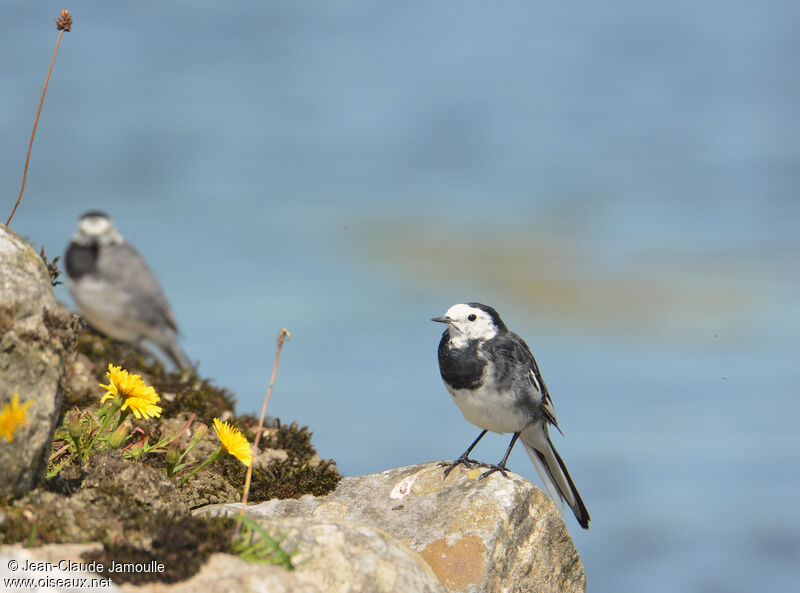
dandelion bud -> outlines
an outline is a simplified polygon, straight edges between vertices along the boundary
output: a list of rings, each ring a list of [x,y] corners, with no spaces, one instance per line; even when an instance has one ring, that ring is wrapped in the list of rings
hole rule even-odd
[[[180,448],[177,443],[173,443],[166,451],[165,460],[167,465],[168,471],[171,474],[174,469],[175,465],[180,461],[181,456],[181,452]]]
[[[196,425],[194,434],[192,440],[197,441],[201,440],[207,431],[209,426],[201,423]]]
[[[130,426],[126,423],[124,423],[121,425],[112,432],[108,439],[108,445],[114,449],[118,449],[122,447],[125,443],[127,439]]]
[[[83,429],[78,409],[74,408],[70,413],[68,418],[67,425],[69,435],[73,440],[80,439],[82,435]]]

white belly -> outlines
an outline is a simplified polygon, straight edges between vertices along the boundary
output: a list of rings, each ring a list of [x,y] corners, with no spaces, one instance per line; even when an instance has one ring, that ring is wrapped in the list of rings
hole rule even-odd
[[[470,422],[482,428],[499,433],[507,433],[518,432],[525,428],[531,421],[530,415],[525,413],[524,409],[514,404],[518,401],[518,397],[514,391],[499,392],[482,387],[475,390],[448,390],[451,396],[460,409],[464,417]]]

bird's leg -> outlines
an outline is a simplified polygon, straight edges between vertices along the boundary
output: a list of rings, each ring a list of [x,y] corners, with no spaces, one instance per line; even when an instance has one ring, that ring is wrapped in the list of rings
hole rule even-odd
[[[506,472],[506,462],[516,441],[520,437],[520,432],[515,432],[506,452],[500,463],[496,465],[489,465],[489,469],[478,478],[482,479],[497,471],[501,472],[503,476],[507,478],[508,476]]]
[[[480,463],[469,459],[468,455],[481,439],[489,430],[483,430],[479,435],[463,454],[458,459],[451,463],[444,462],[440,463],[440,466],[447,466],[443,474],[443,479],[445,479],[454,468],[459,465],[462,464],[469,466]]]

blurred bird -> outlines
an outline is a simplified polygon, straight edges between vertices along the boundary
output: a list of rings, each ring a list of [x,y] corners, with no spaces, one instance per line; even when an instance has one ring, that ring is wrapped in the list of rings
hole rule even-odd
[[[481,479],[498,470],[506,476],[506,462],[515,443],[520,437],[550,496],[560,508],[565,500],[581,526],[587,530],[590,519],[588,512],[561,458],[549,438],[548,423],[559,430],[552,401],[530,349],[518,335],[510,331],[493,308],[479,303],[455,304],[442,316],[431,319],[448,325],[439,343],[438,357],[441,376],[448,391],[466,419],[484,429],[467,450],[444,470],[444,478],[459,464],[489,467]],[[501,463],[494,465],[479,463],[467,457],[487,431],[514,434]]]
[[[123,238],[108,215],[99,211],[92,211],[82,215],[65,255],[65,265],[67,273],[67,287],[87,322],[101,332],[112,338],[148,348],[144,341],[149,341],[160,347],[175,365],[182,369],[192,368],[191,362],[177,343],[178,328],[169,305],[157,280],[138,251]]]

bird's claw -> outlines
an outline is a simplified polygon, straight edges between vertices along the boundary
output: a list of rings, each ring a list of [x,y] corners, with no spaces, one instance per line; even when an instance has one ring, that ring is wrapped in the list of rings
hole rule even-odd
[[[456,460],[451,463],[445,461],[439,463],[439,467],[446,467],[443,473],[443,480],[446,479],[449,474],[456,466],[461,465],[465,465],[468,467],[472,467],[476,465],[486,466],[480,462],[470,459],[466,456],[462,456]]]
[[[484,466],[490,468],[479,476],[479,480],[483,479],[495,472],[500,472],[505,478],[509,478],[507,471],[507,468],[503,465],[488,465],[484,464]]]

